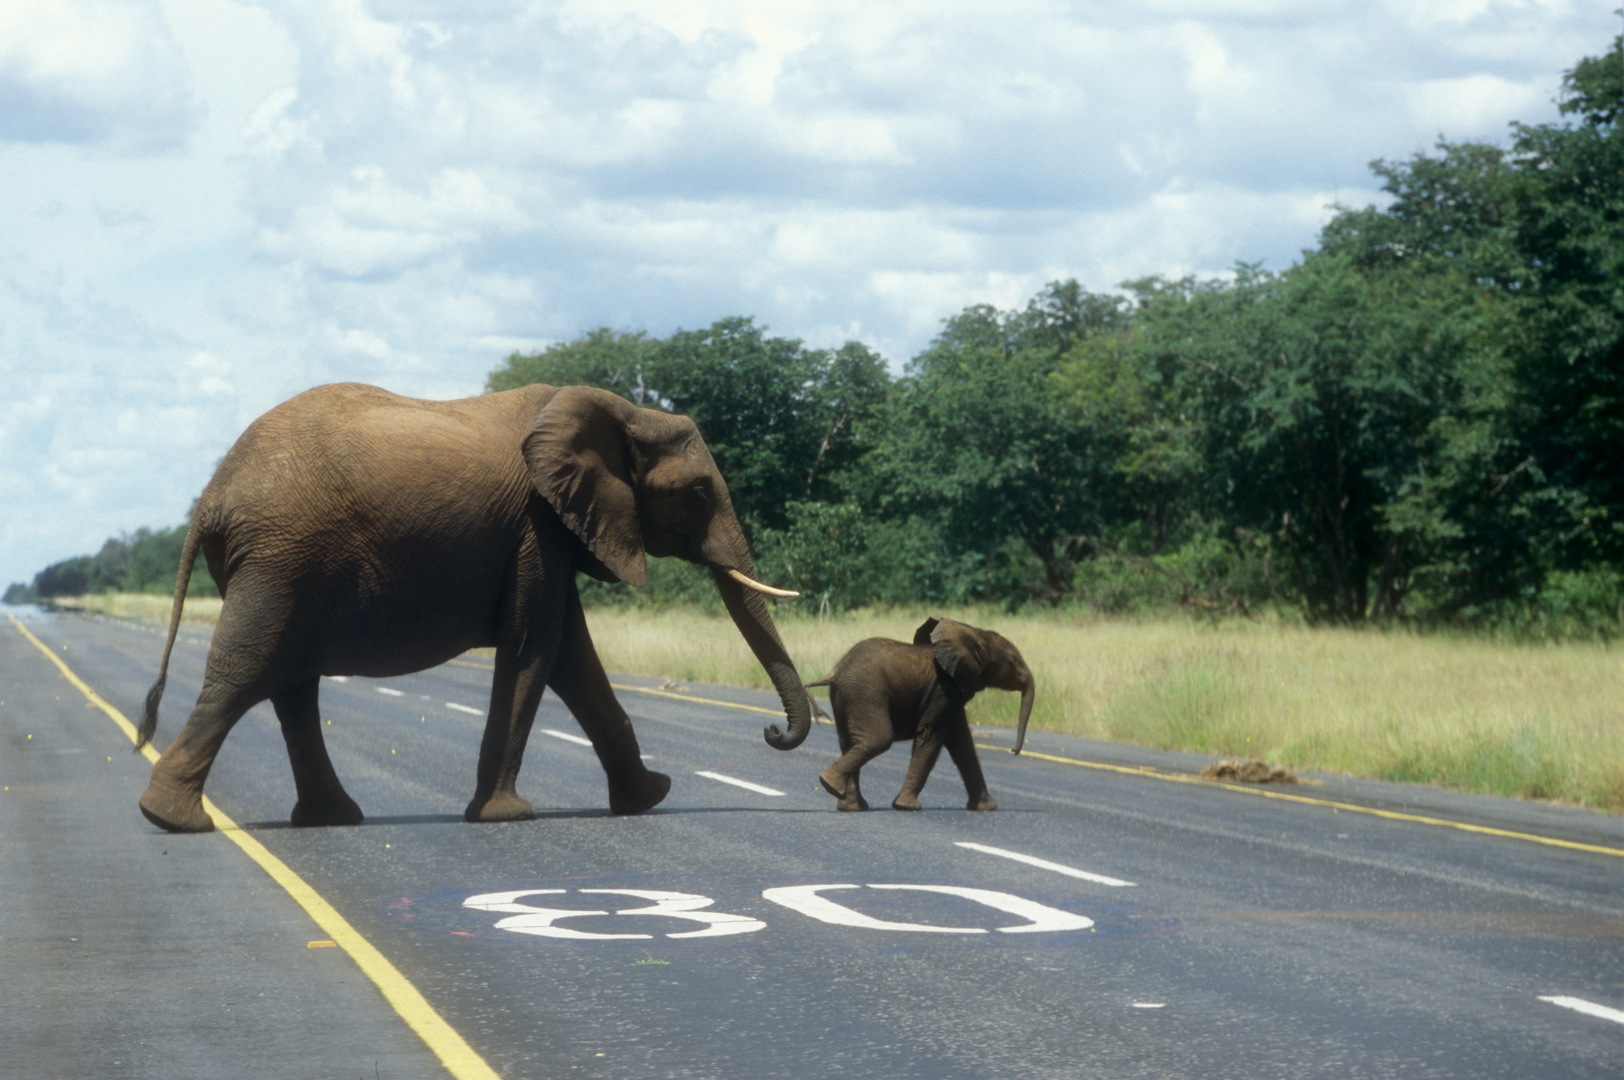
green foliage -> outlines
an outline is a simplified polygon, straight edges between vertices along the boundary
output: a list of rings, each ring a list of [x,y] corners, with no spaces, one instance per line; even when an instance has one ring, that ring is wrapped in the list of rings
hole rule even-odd
[[[639,404],[651,403],[653,399],[643,380],[655,344],[642,332],[622,333],[599,327],[574,341],[553,343],[540,352],[532,354],[513,353],[487,377],[487,390],[494,392],[540,383],[557,386],[588,385],[608,390]]]
[[[1023,542],[1042,568],[1042,578],[1030,584],[1032,594],[1054,602],[1070,592],[1069,537],[1097,531],[1105,518],[1111,486],[1103,480],[1112,463],[1067,414],[1049,384],[1074,326],[1087,327],[1087,313],[1119,308],[1096,304],[1072,282],[1053,286],[1025,312],[1001,313],[988,306],[975,306],[949,320],[930,348],[912,361],[867,436],[865,495],[882,517],[927,518],[940,509],[949,552],[958,556],[981,555],[992,575],[998,552],[1010,537]]]
[[[29,587],[14,583],[7,591],[5,603],[41,602],[55,597],[110,592],[128,592],[167,595],[173,592],[187,526],[164,529],[139,528],[135,533],[108,539],[96,555],[75,557],[54,563],[38,573]],[[219,596],[203,558],[197,558],[187,589],[190,596]]]

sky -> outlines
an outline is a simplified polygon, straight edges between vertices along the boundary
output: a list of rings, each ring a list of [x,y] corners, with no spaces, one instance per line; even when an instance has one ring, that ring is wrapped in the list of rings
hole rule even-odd
[[[503,358],[603,326],[663,335],[738,314],[816,348],[862,340],[898,365],[926,347],[944,319],[975,302],[1020,308],[1047,282],[1071,277],[1097,292],[1146,275],[1222,274],[1239,260],[1285,270],[1313,245],[1333,206],[1381,203],[1368,163],[1426,152],[1440,138],[1506,142],[1509,121],[1554,122],[1562,73],[1583,56],[1604,53],[1620,24],[1610,0],[1114,0],[659,2],[472,0],[3,0],[0,24],[0,587],[136,528],[177,526],[236,436],[260,413],[316,383],[359,380],[428,399],[475,395]]]

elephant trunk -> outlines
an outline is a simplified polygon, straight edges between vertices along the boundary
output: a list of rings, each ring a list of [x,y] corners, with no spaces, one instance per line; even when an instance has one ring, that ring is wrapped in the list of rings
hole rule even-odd
[[[780,638],[762,595],[742,585],[723,568],[712,566],[712,574],[727,610],[752,651],[768,674],[784,705],[788,727],[787,734],[776,723],[765,727],[764,736],[769,745],[780,750],[794,749],[804,741],[811,728],[811,713],[806,690]],[[740,560],[742,574],[754,578],[753,568],[747,555]]]
[[[1016,742],[1012,752],[1015,756],[1020,754],[1024,744],[1028,723],[1035,697],[1035,681],[1028,672],[1021,689],[1021,705],[1018,720]]]

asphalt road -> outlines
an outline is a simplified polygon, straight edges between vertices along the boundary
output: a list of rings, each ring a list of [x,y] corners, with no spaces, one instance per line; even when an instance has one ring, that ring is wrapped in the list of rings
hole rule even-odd
[[[651,765],[674,777],[669,800],[640,818],[610,817],[602,773],[567,712],[545,700],[519,785],[542,813],[533,823],[465,825],[489,677],[488,664],[471,658],[399,680],[328,680],[320,702],[335,768],[369,817],[362,827],[294,831],[286,822],[295,792],[272,710],[256,707],[230,736],[207,786],[215,805],[308,886],[473,1053],[448,1066],[353,956],[226,833],[172,837],[148,825],[135,808],[150,768],[116,724],[7,617],[0,628],[0,1077],[375,1078],[495,1075],[519,1078],[1619,1077],[1624,1074],[1624,819],[1566,808],[1326,777],[1318,786],[1258,790],[1190,781],[1201,760],[1036,733],[1020,759],[996,749],[1008,732],[977,733],[997,813],[966,813],[962,785],[945,755],[924,794],[925,812],[839,815],[814,778],[836,752],[832,728],[818,725],[800,750],[776,753],[760,737],[773,696],[712,686],[656,693],[657,679],[616,677]],[[23,625],[111,708],[135,719],[162,648],[157,628],[17,610]],[[157,742],[177,733],[201,680],[207,631],[187,627],[175,653]],[[865,768],[865,795],[882,807],[901,784],[905,746]]]

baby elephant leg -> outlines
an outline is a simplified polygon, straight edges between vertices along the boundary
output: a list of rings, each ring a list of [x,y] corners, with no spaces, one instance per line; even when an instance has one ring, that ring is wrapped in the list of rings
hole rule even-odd
[[[901,790],[892,805],[895,810],[915,811],[922,809],[918,797],[935,764],[943,743],[939,724],[922,723],[918,728],[908,770]]]
[[[997,805],[988,791],[967,721],[951,725],[943,738],[950,757],[961,774],[968,796],[967,809],[975,811],[988,811],[997,809]]]
[[[877,718],[854,717],[841,710],[837,710],[836,721],[842,755],[819,775],[821,787],[837,798],[837,809],[844,811],[861,811],[869,808],[860,791],[860,768],[890,746],[889,719],[883,712],[877,717],[878,724],[870,722]],[[883,730],[885,737],[881,738],[876,733]]]

